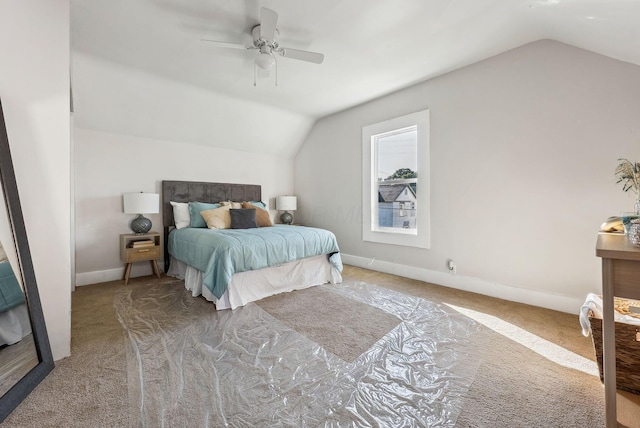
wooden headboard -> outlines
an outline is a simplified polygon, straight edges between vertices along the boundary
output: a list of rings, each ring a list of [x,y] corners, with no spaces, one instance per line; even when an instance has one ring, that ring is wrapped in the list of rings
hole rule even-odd
[[[169,266],[168,241],[168,236],[174,225],[173,209],[169,201],[180,202],[186,202],[195,201],[211,203],[217,203],[223,201],[261,201],[261,186],[257,185],[182,181],[162,181],[162,211],[164,230],[164,260],[165,272],[167,272]]]

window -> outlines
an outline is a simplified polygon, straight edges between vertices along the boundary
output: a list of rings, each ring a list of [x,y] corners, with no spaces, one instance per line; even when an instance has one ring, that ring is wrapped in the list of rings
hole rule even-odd
[[[363,240],[368,241],[425,248],[429,248],[430,241],[429,160],[429,111],[425,110],[383,122],[363,127]]]

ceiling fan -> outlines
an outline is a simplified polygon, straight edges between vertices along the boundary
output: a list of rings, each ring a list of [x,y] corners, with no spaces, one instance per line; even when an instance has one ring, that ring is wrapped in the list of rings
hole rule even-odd
[[[242,44],[232,43],[213,40],[203,38],[202,41],[210,42],[220,47],[247,50],[257,50],[258,52],[254,60],[254,86],[256,85],[255,78],[258,73],[262,76],[268,76],[269,71],[275,66],[276,72],[276,87],[277,85],[277,67],[276,54],[283,57],[319,64],[323,62],[324,58],[324,54],[283,47],[279,45],[279,32],[276,27],[278,18],[278,14],[273,10],[266,8],[261,8],[260,24],[253,26],[251,33],[253,41],[252,45],[246,46]]]

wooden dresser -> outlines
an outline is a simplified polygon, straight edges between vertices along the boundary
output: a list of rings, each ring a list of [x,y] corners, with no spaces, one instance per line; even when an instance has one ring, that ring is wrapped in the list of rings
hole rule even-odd
[[[618,412],[616,390],[616,366],[615,351],[614,296],[623,298],[640,299],[640,247],[632,245],[625,235],[601,233],[597,237],[596,256],[602,259],[603,318],[603,364],[606,416],[606,428],[613,428],[618,426]],[[637,406],[633,406],[633,397],[630,406],[636,407],[634,413],[638,411]]]

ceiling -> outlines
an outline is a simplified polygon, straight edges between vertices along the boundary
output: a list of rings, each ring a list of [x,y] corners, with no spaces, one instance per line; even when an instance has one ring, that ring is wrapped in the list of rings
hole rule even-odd
[[[342,110],[536,40],[552,39],[640,65],[640,0],[340,0],[305,1],[285,0],[109,0],[71,0],[71,37],[73,54],[91,58],[201,90],[232,100],[228,114],[247,114],[246,105],[254,106],[253,116],[260,116],[261,109],[297,122],[301,130],[288,138],[301,140],[317,118]],[[251,44],[250,29],[259,22],[261,6],[272,9],[279,14],[278,25],[281,46],[323,53],[326,59],[319,65],[283,58],[278,58],[278,87],[272,71],[270,78],[258,79],[254,88],[254,51],[224,49],[200,40],[206,38],[235,43]],[[72,80],[77,121],[91,127],[132,134],[145,134],[145,129],[114,129],[128,127],[114,119],[108,125],[91,116],[89,96],[96,97],[102,87],[110,87],[104,76],[92,79],[89,68],[79,66]],[[254,150],[249,145],[240,149]]]

